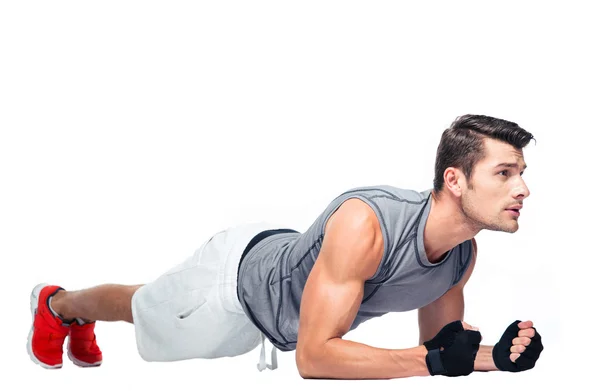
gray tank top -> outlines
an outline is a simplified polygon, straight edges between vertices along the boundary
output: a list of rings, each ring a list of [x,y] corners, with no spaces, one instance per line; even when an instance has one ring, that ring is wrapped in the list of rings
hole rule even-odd
[[[283,351],[290,351],[296,349],[299,319],[299,309],[304,286],[321,248],[326,221],[349,198],[358,198],[370,205],[378,217],[384,241],[384,253],[375,275],[365,283],[364,296],[356,318],[351,326],[351,331],[367,320],[392,312],[410,311],[425,306],[441,296],[459,281],[470,263],[472,252],[472,242],[468,240],[451,249],[439,263],[431,264],[426,255],[423,240],[424,229],[431,205],[431,189],[420,192],[398,188],[386,185],[350,189],[334,199],[304,233],[285,231],[267,236],[251,247],[241,261],[238,273],[238,296],[244,311],[274,346]]]

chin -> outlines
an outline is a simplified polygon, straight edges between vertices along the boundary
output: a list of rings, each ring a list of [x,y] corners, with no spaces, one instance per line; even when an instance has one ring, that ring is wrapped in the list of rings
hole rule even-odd
[[[492,231],[496,231],[510,233],[514,233],[518,230],[519,226],[517,222],[516,221],[513,221],[509,222],[498,222],[494,223],[482,224],[482,228],[485,229]]]

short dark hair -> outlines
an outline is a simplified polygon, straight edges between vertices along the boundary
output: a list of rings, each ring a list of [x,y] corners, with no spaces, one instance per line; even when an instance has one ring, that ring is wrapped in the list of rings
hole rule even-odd
[[[484,146],[483,139],[486,137],[503,141],[520,150],[528,145],[531,140],[535,140],[532,134],[520,127],[516,123],[488,116],[467,114],[457,117],[450,126],[443,132],[438,148],[435,162],[434,193],[438,193],[443,189],[444,181],[443,175],[446,168],[451,167],[461,168],[469,182],[473,168],[478,161],[484,158]]]

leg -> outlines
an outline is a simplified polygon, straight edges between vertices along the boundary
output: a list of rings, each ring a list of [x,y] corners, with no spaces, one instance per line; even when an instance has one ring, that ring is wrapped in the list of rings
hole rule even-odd
[[[52,309],[65,319],[81,318],[89,322],[94,321],[125,321],[133,324],[131,304],[133,294],[143,285],[127,285],[105,284],[90,288],[76,291],[59,291],[52,299],[51,305]]]
[[[140,356],[147,361],[175,361],[198,358],[207,359],[236,356],[249,352],[261,343],[261,332],[254,326],[244,312],[237,298],[237,270],[243,251],[254,236],[265,229],[265,224],[255,224],[229,228],[214,235],[199,248],[192,256],[137,291],[132,302],[137,345]]]

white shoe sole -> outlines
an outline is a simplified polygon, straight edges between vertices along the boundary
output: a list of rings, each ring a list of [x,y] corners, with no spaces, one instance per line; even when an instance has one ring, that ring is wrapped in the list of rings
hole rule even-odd
[[[32,291],[30,298],[30,306],[32,318],[32,323],[27,342],[27,351],[32,361],[46,369],[57,369],[62,368],[62,364],[58,364],[53,366],[43,363],[34,355],[32,350],[33,324],[38,305],[40,292],[45,287],[50,284],[45,283],[37,284]],[[102,365],[102,360],[94,363],[89,363],[78,360],[72,354],[70,347],[70,336],[67,351],[68,358],[76,365],[80,367],[96,367]]]
[[[39,296],[41,291],[44,287],[50,285],[45,283],[37,284],[32,291],[30,298],[30,306],[32,318],[32,323],[27,342],[27,351],[31,359],[34,363],[39,365],[44,368],[49,369],[58,369],[62,367],[62,364],[58,364],[53,366],[46,364],[42,362],[33,354],[32,347],[32,340],[34,328],[34,322],[35,316],[37,309]]]

